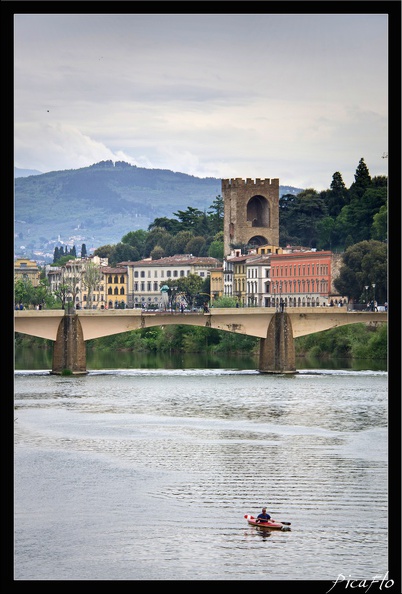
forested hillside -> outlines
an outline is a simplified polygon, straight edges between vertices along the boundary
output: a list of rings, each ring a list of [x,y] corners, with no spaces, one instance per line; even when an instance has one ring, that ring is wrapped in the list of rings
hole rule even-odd
[[[19,256],[32,257],[33,251],[42,251],[52,255],[58,238],[65,243],[86,244],[88,249],[102,245],[118,243],[126,233],[140,229],[146,230],[155,219],[161,217],[172,217],[175,211],[185,209],[190,206],[203,211],[208,209],[216,197],[221,194],[221,180],[214,178],[201,178],[168,170],[139,168],[123,162],[104,161],[82,169],[61,171],[15,178],[15,254]],[[279,192],[295,195],[301,190],[283,185]]]

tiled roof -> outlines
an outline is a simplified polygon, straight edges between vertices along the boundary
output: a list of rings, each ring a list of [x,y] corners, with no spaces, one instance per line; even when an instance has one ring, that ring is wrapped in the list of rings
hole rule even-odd
[[[194,256],[190,254],[180,254],[172,256],[166,257],[155,260],[149,258],[133,262],[120,262],[119,265],[133,265],[137,267],[151,267],[189,265],[197,265],[202,266],[215,267],[220,264],[220,260],[210,257],[206,257]]]

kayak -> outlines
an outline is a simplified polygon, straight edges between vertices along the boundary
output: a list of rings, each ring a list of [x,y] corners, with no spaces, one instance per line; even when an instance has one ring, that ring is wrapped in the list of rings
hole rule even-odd
[[[248,524],[261,528],[277,529],[285,531],[290,529],[290,522],[280,522],[275,520],[261,521],[257,521],[257,518],[249,514],[245,514],[244,517],[247,520]]]

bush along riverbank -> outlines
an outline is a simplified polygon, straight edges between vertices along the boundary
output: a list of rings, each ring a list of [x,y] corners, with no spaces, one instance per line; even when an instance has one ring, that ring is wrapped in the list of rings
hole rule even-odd
[[[156,327],[132,331],[87,341],[87,349],[94,351],[106,351],[110,349],[118,351],[134,351],[146,353],[222,353],[258,355],[260,339],[253,337],[202,327],[194,327],[183,325]],[[350,359],[387,360],[387,323],[374,328],[363,324],[352,324],[318,333],[296,338],[295,343],[296,357],[311,357],[324,360],[334,357]],[[15,345],[34,348],[53,348],[52,341],[15,333]]]

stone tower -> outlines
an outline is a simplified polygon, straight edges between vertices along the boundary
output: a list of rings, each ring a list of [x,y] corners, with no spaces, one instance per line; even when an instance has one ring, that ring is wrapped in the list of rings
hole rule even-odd
[[[232,180],[222,179],[222,195],[224,203],[224,255],[229,256],[232,246],[238,246],[242,244],[259,245],[269,244],[279,246],[279,179],[245,179],[237,178]]]

